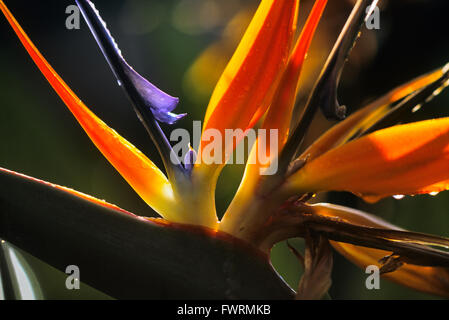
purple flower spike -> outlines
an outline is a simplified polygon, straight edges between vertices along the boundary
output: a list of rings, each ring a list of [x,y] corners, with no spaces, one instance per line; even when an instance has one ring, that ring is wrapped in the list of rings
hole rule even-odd
[[[151,83],[134,70],[125,60],[118,46],[100,15],[94,4],[88,0],[76,0],[77,3],[105,57],[119,82],[127,92],[131,99],[137,106],[140,112],[149,110],[157,121],[172,124],[187,114],[178,115],[171,112],[175,109],[179,101],[178,98],[170,96]]]
[[[139,74],[124,61],[126,66],[125,69],[125,73],[130,80],[141,97],[145,105],[149,107],[154,117],[160,122],[172,124],[185,116],[187,114],[180,114],[178,115],[171,112],[175,109],[179,102],[179,98],[171,96],[161,90]]]

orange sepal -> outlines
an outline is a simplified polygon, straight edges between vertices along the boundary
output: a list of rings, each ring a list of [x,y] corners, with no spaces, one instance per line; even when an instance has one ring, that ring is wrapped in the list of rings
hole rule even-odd
[[[406,97],[416,91],[430,84],[440,78],[444,72],[444,67],[416,78],[392,90],[380,98],[374,101],[356,112],[343,121],[337,124],[327,131],[306,150],[300,157],[312,160],[333,148],[348,142],[353,135],[368,128],[379,120],[388,113],[392,104]]]
[[[87,108],[82,102],[61,78],[41,54],[29,38],[3,2],[0,0],[0,8],[17,35],[30,56],[48,81],[75,117],[96,146],[109,161],[141,197],[156,211],[166,218],[171,219],[173,212],[173,191],[171,186],[164,174],[143,154],[135,147],[107,125]]]
[[[437,192],[449,189],[449,118],[441,118],[391,127],[386,129],[380,130],[336,148],[309,162],[300,170],[288,178],[287,187],[292,192],[349,191],[364,197],[368,201],[375,201],[383,197],[394,195],[407,195]]]
[[[295,104],[302,67],[313,38],[314,34],[327,3],[327,0],[317,0],[313,7],[291,54],[285,71],[281,79],[273,99],[273,101],[262,124],[261,129],[266,130],[266,135],[262,139],[258,138],[253,147],[248,160],[244,176],[242,180],[242,184],[249,184],[248,179],[256,179],[262,171],[267,169],[271,163],[270,159],[275,158],[286,142],[289,132],[292,114]],[[277,129],[277,146],[272,146],[274,135],[270,137],[270,130]],[[275,150],[275,154],[270,154]]]
[[[286,141],[288,136],[292,114],[295,103],[302,67],[313,38],[314,34],[327,3],[327,0],[317,0],[314,5],[302,30],[301,34],[296,43],[286,68],[274,97],[272,104],[269,109],[265,120],[262,126],[265,129],[278,129],[278,133],[279,141],[278,145],[281,150]]]
[[[270,104],[278,83],[287,63],[296,26],[298,0],[262,0],[260,5],[243,38],[216,86],[207,109],[204,121],[203,131],[210,129],[216,129],[224,137],[225,129],[240,129],[244,131],[252,127],[265,112]],[[237,143],[233,142],[229,146],[223,145],[223,153],[231,153]],[[201,147],[214,142],[202,141]]]

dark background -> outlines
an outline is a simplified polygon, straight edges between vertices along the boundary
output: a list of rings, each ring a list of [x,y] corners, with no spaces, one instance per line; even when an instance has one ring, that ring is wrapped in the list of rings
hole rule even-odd
[[[113,203],[140,215],[153,215],[152,211],[133,191],[96,149],[32,62],[3,17],[0,22],[0,166],[84,192]],[[221,37],[226,24],[238,11],[252,12],[259,1],[139,0],[96,0],[96,4],[128,61],[138,71],[167,92],[182,99],[177,112],[188,112],[189,116],[177,125],[191,130],[192,120],[202,120],[213,85],[236,45],[238,37]],[[355,110],[374,98],[405,81],[443,65],[449,61],[449,23],[447,17],[449,2],[443,0],[413,1],[382,1],[381,29],[364,32],[343,75],[339,97],[340,102]],[[80,30],[67,30],[65,9],[73,1],[57,0],[31,1],[11,0],[5,2],[33,41],[55,69],[92,111],[136,146],[160,166],[161,162],[153,146],[104,60],[83,20]],[[380,215],[392,222],[411,230],[449,236],[449,194],[445,192],[435,197],[427,196],[408,197],[402,200],[386,199],[374,205],[369,205],[349,194],[329,194],[326,201],[347,205]],[[383,280],[380,290],[366,290],[364,271],[357,268],[335,253],[334,281],[330,293],[332,297],[345,299],[436,298],[409,290]],[[351,9],[351,1],[330,1],[312,46],[303,80],[304,85],[299,100],[301,104],[307,93]],[[102,298],[101,294],[85,287],[76,293],[65,290],[63,274],[26,255],[28,261],[42,284],[42,290],[45,298]],[[302,272],[297,261],[282,242],[273,251],[273,264],[291,285],[295,287]],[[220,178],[217,194],[218,209],[222,213],[238,185],[243,167],[231,165]],[[421,111],[403,121],[409,121],[448,115],[449,93],[444,92]],[[204,50],[217,42],[224,46],[199,77],[190,67]],[[303,0],[300,21],[304,20],[313,1]],[[314,135],[331,124],[318,117]],[[244,28],[244,20],[238,31]],[[294,243],[301,247],[299,240]]]

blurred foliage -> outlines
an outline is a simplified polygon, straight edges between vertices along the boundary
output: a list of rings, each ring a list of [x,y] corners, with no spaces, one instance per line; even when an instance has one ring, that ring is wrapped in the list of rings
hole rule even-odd
[[[192,130],[192,120],[202,120],[213,85],[237,44],[238,37],[248,20],[241,12],[251,12],[258,2],[254,0],[211,1],[193,0],[96,0],[96,4],[127,59],[133,67],[167,92],[182,99],[177,111],[190,114],[177,125]],[[0,90],[0,166],[55,183],[68,186],[116,204],[137,214],[152,215],[151,211],[95,148],[31,61],[3,17],[0,21],[1,65]],[[339,100],[353,111],[391,88],[447,62],[449,51],[446,13],[449,9],[449,2],[443,0],[419,1],[384,1],[380,30],[365,31],[344,71]],[[73,3],[67,0],[48,0],[37,2],[17,0],[6,2],[26,31],[61,76],[94,112],[161,166],[156,150],[113,77],[87,27],[83,22],[80,30],[66,30],[65,25],[65,8]],[[340,193],[330,194],[326,200],[376,213],[394,223],[411,230],[449,236],[449,196],[447,192],[434,197],[427,196],[409,197],[402,200],[387,199],[370,206],[351,195]],[[334,298],[353,299],[430,298],[382,280],[380,290],[369,291],[365,287],[366,274],[336,254],[335,267],[330,295]],[[312,46],[303,76],[298,106],[303,103],[350,10],[351,1],[335,1],[330,3]],[[64,274],[25,254],[41,284],[45,298],[105,298],[91,288],[69,293],[64,286]],[[272,254],[273,264],[289,284],[296,288],[302,271],[299,263],[283,242],[274,248]],[[218,211],[223,213],[238,185],[244,166],[228,166],[222,174],[217,191]],[[448,115],[449,93],[446,92],[405,121]],[[309,139],[315,137],[331,124],[318,115]],[[313,0],[303,0],[300,21],[304,22]],[[208,63],[199,67],[194,65],[204,52],[210,52]],[[303,246],[302,240],[292,240],[292,244],[299,248]],[[233,20],[237,25],[228,25]]]

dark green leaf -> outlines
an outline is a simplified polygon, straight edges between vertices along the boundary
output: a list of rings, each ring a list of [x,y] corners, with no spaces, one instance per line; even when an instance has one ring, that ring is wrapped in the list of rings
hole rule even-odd
[[[77,265],[80,270],[80,277],[82,281],[115,298],[190,299],[289,299],[295,294],[274,271],[267,257],[237,240],[213,234],[199,228],[184,228],[163,226],[86,200],[33,179],[0,169],[0,236],[22,249],[62,271],[69,265]]]

